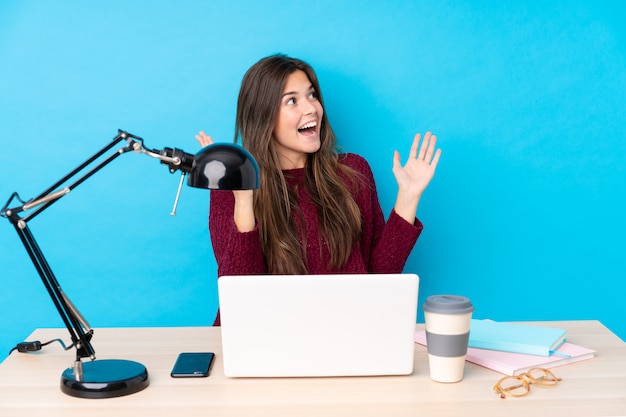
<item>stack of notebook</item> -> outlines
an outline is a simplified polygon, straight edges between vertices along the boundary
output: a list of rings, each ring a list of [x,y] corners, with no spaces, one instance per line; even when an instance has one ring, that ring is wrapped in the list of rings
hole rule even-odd
[[[595,357],[595,351],[570,343],[566,341],[566,330],[559,328],[496,322],[491,320],[480,320],[472,319],[470,327],[470,335],[466,360],[473,363],[489,368],[507,375],[518,375],[534,367],[551,368]],[[426,336],[424,331],[416,332],[415,341],[420,344],[426,345]]]

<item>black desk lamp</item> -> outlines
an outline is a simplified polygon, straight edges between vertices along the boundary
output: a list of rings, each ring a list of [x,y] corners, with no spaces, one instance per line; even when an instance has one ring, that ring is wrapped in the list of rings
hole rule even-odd
[[[188,175],[188,185],[197,188],[229,190],[256,189],[259,184],[258,164],[247,151],[238,145],[222,143],[207,146],[193,156],[179,149],[165,148],[161,151],[146,149],[142,139],[119,129],[117,136],[101,150],[34,199],[24,201],[14,192],[0,212],[0,216],[7,218],[15,228],[61,317],[70,334],[73,346],[76,350],[76,358],[73,366],[63,371],[61,379],[61,390],[68,395],[84,398],[111,398],[135,393],[149,386],[148,372],[144,365],[133,361],[112,359],[97,360],[91,342],[94,331],[63,291],[30,230],[27,223],[51,205],[122,154],[131,151],[142,153],[160,160],[173,173],[180,170],[182,174],[172,213],[174,216],[184,178]],[[77,180],[72,179],[93,164],[112,148],[122,141],[128,142],[125,146],[94,167]],[[20,214],[35,209],[23,218]],[[19,200],[19,205],[12,207],[14,200]],[[82,358],[91,358],[90,362],[82,362]],[[65,186],[71,179],[75,182]]]

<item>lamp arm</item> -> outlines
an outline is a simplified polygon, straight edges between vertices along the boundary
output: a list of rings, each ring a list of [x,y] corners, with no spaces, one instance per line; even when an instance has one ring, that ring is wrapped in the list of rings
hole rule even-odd
[[[40,194],[32,200],[38,200],[44,198],[74,177],[115,146],[120,142],[128,137],[128,133],[118,130],[118,135],[116,135],[112,141],[81,164],[69,173]],[[93,169],[91,174],[83,178],[85,179],[92,175],[99,169]],[[70,190],[76,187],[81,181],[69,188]],[[100,165],[100,169],[109,162]]]
[[[0,211],[0,217],[5,217],[12,223],[52,300],[70,334],[73,343],[76,349],[76,361],[80,362],[81,357],[95,359],[95,352],[91,344],[93,332],[86,320],[63,291],[27,224],[31,220],[121,155],[130,151],[139,152],[158,159],[170,167],[170,173],[180,169],[185,173],[190,172],[194,156],[177,149],[166,148],[162,151],[150,150],[145,147],[141,138],[120,130],[112,141],[65,176],[51,186],[34,199],[24,202],[17,193],[13,193],[5,205]],[[123,140],[127,141],[128,145],[118,150],[71,184],[63,186],[75,177]],[[10,208],[16,198],[22,205]],[[33,212],[23,217],[19,214],[35,208]]]
[[[0,212],[0,216],[9,218],[14,217],[18,214],[38,206],[40,207],[21,220],[28,222],[62,197],[68,194],[83,182],[114,160],[120,155],[132,149],[132,144],[119,150],[73,183],[60,190],[56,190],[65,184],[81,172],[114,146],[127,137],[120,133],[107,145],[65,176],[36,197],[24,203],[16,192],[12,195]],[[23,205],[9,208],[14,199],[18,199]]]
[[[161,154],[154,151],[143,148],[136,148],[135,151],[160,160],[162,163],[176,166],[181,164],[181,159],[178,157],[173,157],[166,155]]]
[[[95,360],[95,352],[90,342],[93,332],[88,326],[80,313],[76,314],[77,310],[66,295],[63,292],[54,274],[28,226],[25,222],[15,222],[12,220],[14,226],[45,287],[70,334],[72,342],[76,349],[76,360],[87,357]]]

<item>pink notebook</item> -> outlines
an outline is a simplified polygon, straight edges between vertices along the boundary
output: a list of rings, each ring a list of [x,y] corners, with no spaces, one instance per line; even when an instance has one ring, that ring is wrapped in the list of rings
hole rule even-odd
[[[492,350],[473,348],[468,348],[466,360],[476,364],[496,371],[508,375],[518,375],[525,372],[534,367],[551,368],[568,364],[588,359],[595,357],[595,351],[590,349],[566,342],[550,357],[522,354]],[[422,345],[426,346],[426,338],[425,331],[420,331],[415,333],[415,342]]]

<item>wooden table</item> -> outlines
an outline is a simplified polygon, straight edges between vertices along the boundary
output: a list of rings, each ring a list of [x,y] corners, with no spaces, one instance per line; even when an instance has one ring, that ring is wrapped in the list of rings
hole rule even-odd
[[[501,399],[492,392],[492,386],[503,375],[467,362],[464,381],[453,384],[436,383],[429,379],[426,348],[416,344],[414,373],[408,376],[320,378],[252,378],[234,379],[223,376],[220,329],[212,327],[96,329],[93,343],[99,359],[113,358],[135,360],[147,366],[150,374],[150,386],[139,393],[124,397],[92,400],[70,397],[60,392],[59,383],[62,371],[72,364],[74,352],[65,352],[59,344],[51,344],[38,353],[26,354],[15,352],[0,365],[0,417],[55,416],[103,416],[110,417],[133,416],[293,416],[434,416],[442,415],[475,416],[609,416],[626,415],[626,344],[598,321],[563,321],[532,323],[567,328],[570,342],[597,350],[597,358],[557,368],[553,371],[564,380],[555,388],[533,388],[527,397]],[[183,351],[214,351],[217,355],[211,376],[199,379],[172,379],[169,374],[178,353]],[[45,341],[58,338],[66,339],[66,329],[38,329],[27,339]],[[424,329],[419,323],[416,330]]]

